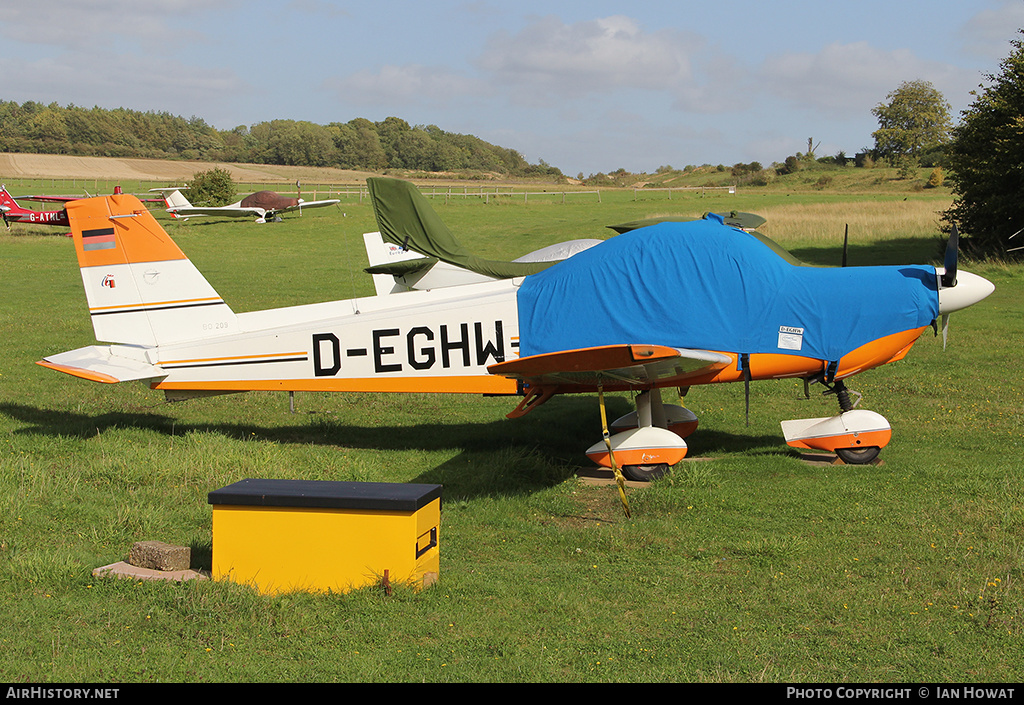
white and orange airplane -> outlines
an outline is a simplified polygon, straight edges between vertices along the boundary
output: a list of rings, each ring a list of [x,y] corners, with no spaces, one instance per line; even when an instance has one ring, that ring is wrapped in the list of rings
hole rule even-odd
[[[604,437],[586,452],[592,460],[636,481],[657,477],[686,455],[685,438],[698,423],[685,407],[661,403],[661,388],[785,378],[822,383],[840,402],[835,416],[782,422],[783,437],[793,447],[833,451],[849,464],[871,462],[892,436],[888,422],[876,412],[853,408],[843,379],[901,358],[936,319],[980,301],[995,289],[988,280],[956,269],[956,238],[952,236],[945,266],[817,267],[805,266],[768,238],[732,225],[722,216],[633,228],[609,239],[564,242],[509,263],[476,257],[458,243],[413,184],[375,177],[368,184],[380,231],[364,236],[376,290],[375,296],[238,314],[224,302],[135,196],[119,195],[76,201],[66,205],[98,345],[46,357],[39,365],[98,382],[144,381],[173,400],[249,390],[363,392],[439,392],[519,395],[523,399],[509,417],[521,416],[560,393],[598,392]],[[637,410],[609,425],[604,420],[603,392],[628,391],[636,394]]]

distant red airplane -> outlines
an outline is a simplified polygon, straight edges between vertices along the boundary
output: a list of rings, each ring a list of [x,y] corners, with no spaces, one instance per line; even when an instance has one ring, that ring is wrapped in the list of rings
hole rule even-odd
[[[12,222],[58,226],[66,228],[70,227],[69,219],[64,209],[57,211],[36,211],[24,208],[17,203],[7,190],[6,186],[0,185],[0,209],[4,223],[9,229]],[[31,200],[59,200],[65,202],[72,200],[77,200],[76,197],[32,197]]]
[[[65,210],[53,211],[34,211],[20,206],[8,192],[5,185],[0,185],[0,209],[5,224],[9,230],[11,222],[17,222],[65,227],[71,227]],[[64,204],[73,201],[92,197],[87,194],[80,196],[52,195],[37,195],[21,196],[22,201],[31,201],[44,203],[48,202]],[[121,186],[115,186],[114,194],[122,194]],[[147,202],[162,202],[162,199],[143,199]]]

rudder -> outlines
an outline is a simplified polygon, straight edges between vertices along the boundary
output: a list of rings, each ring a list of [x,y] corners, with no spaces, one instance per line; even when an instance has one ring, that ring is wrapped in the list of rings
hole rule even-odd
[[[128,193],[110,196],[73,201],[66,205],[95,334],[98,340],[132,345],[153,346],[199,339],[237,331],[235,315],[139,200]]]

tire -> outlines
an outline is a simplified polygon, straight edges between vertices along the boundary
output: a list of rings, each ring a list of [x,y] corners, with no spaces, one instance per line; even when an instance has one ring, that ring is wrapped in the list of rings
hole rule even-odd
[[[847,464],[856,465],[866,464],[876,459],[880,452],[880,447],[876,446],[868,446],[861,448],[839,448],[835,449],[836,454]]]
[[[622,467],[622,472],[626,479],[637,482],[649,482],[662,477],[670,472],[668,463],[657,463],[659,464],[641,465],[627,465]]]

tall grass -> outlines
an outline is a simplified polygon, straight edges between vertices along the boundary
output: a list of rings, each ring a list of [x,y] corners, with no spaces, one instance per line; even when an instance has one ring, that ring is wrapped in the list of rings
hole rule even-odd
[[[840,243],[847,226],[851,242],[875,242],[903,238],[925,239],[939,236],[942,228],[941,213],[951,205],[950,199],[893,199],[846,202],[840,208],[834,203],[800,203],[768,206],[759,210],[758,214],[768,219],[760,231],[784,244],[832,244]]]

